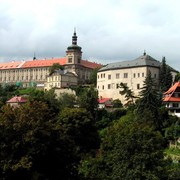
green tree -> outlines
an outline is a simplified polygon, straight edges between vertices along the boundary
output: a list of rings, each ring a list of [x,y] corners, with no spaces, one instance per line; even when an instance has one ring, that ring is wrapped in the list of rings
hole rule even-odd
[[[166,60],[165,57],[163,57],[160,68],[159,81],[160,90],[163,92],[167,91],[171,86],[172,84],[172,76],[170,67],[166,64]]]
[[[161,128],[162,130],[163,123],[161,118],[159,118],[159,109],[161,106],[162,102],[162,98],[159,93],[157,89],[157,85],[155,81],[151,76],[151,72],[149,71],[147,76],[145,79],[144,84],[141,91],[140,92],[140,98],[137,104],[137,114],[143,119],[144,116],[145,118],[145,120],[152,121],[154,126],[160,130]],[[147,117],[149,118],[146,118]]]
[[[122,104],[120,100],[119,99],[115,99],[114,101],[113,99],[112,105],[113,103],[113,108],[122,108],[123,105]]]
[[[65,108],[73,108],[77,105],[77,101],[76,103],[77,99],[76,96],[73,94],[64,93],[62,94],[61,95],[58,99],[60,107],[60,110],[63,110]]]
[[[96,114],[98,106],[98,91],[92,86],[89,88],[84,88],[84,92],[83,90],[82,92],[78,97],[78,103],[80,107],[84,108],[89,112],[90,112],[93,118],[96,118]]]
[[[50,75],[56,71],[54,70],[60,70],[58,69],[64,70],[64,67],[58,63],[54,63],[49,69],[49,73]]]
[[[76,150],[74,145],[70,138],[66,135],[64,130],[56,121],[51,119],[49,108],[44,102],[33,101],[23,106],[14,109],[9,106],[5,106],[1,109],[0,116],[0,179],[58,179],[76,179],[77,175],[75,167],[78,157],[76,154]]]
[[[134,102],[134,98],[136,98],[134,95],[133,91],[130,89],[129,88],[127,85],[121,82],[119,88],[123,89],[121,91],[120,89],[120,94],[123,95],[125,95],[125,99],[127,102],[127,104],[133,104]]]
[[[90,74],[90,80],[89,78],[90,84],[93,84],[96,88],[97,82],[97,75],[99,68],[95,68],[95,70],[94,68]]]
[[[180,73],[177,73],[174,80],[174,83],[180,81]]]
[[[65,129],[65,134],[69,136],[70,138],[74,143],[79,154],[84,154],[94,152],[99,146],[99,138],[96,127],[95,126],[95,122],[92,117],[91,114],[84,109],[78,108],[65,108],[60,112],[58,121],[59,125]]]
[[[6,101],[13,97],[13,96],[17,94],[18,87],[14,85],[3,85],[5,86],[0,85],[0,103],[1,101],[0,105],[1,103],[0,107],[6,103]]]
[[[167,176],[165,167],[166,161],[164,160],[163,149],[163,143],[164,141],[162,136],[159,132],[155,131],[150,127],[146,125],[140,123],[134,119],[134,114],[129,114],[123,118],[119,122],[115,123],[107,129],[106,134],[102,141],[101,147],[98,154],[96,158],[90,158],[83,161],[80,168],[80,173],[84,175],[84,179],[97,179],[101,180],[106,179],[112,180],[119,179],[127,180],[142,179],[166,179]]]

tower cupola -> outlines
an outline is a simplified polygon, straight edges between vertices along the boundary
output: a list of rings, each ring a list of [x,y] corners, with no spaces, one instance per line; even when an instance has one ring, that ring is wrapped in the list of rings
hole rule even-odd
[[[77,38],[78,38],[76,34],[76,29],[74,29],[74,32],[72,38],[72,45],[68,46],[67,49],[66,54],[67,60],[66,64],[80,64],[81,62],[82,53],[81,49],[82,49],[81,47],[77,45]]]

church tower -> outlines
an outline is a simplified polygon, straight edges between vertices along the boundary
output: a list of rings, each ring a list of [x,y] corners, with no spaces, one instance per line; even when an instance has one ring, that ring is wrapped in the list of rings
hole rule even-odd
[[[82,49],[81,47],[77,45],[77,38],[76,31],[75,29],[72,37],[72,45],[70,46],[68,46],[66,53],[66,59],[67,57],[66,62],[67,66],[69,64],[79,64],[81,63],[82,53],[81,49]]]

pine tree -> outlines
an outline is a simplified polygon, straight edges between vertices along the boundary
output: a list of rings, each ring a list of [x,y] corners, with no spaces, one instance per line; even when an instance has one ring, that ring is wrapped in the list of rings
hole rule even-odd
[[[160,91],[164,92],[166,91],[171,87],[172,83],[172,76],[170,68],[166,63],[166,61],[165,57],[163,57],[162,62],[160,68],[159,81]]]
[[[137,107],[137,111],[139,115],[139,116],[143,116],[145,114],[152,118],[151,119],[156,128],[161,128],[162,124],[161,120],[157,117],[159,117],[159,113],[158,110],[161,105],[162,101],[158,91],[157,89],[157,85],[155,81],[151,76],[151,72],[149,70],[147,77],[145,78],[144,85],[140,93],[140,98]]]
[[[118,92],[122,95],[125,95],[125,100],[126,100],[128,104],[133,104],[134,102],[134,98],[137,98],[134,96],[134,92],[130,89],[129,88],[127,85],[121,82],[119,88],[122,88],[122,90]]]

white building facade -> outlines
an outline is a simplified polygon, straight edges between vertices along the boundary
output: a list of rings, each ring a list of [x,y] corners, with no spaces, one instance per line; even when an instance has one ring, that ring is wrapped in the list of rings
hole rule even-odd
[[[152,76],[157,82],[158,84],[159,80],[159,75],[160,65],[161,63],[145,53],[143,55],[136,59],[131,61],[125,61],[114,63],[109,64],[103,67],[98,71],[97,78],[97,88],[99,95],[99,97],[104,98],[112,98],[113,100],[118,99],[124,104],[125,100],[124,96],[120,94],[120,91],[119,84],[122,83],[126,84],[134,93],[135,96],[138,96],[140,91],[143,86],[145,78],[150,70]]]

